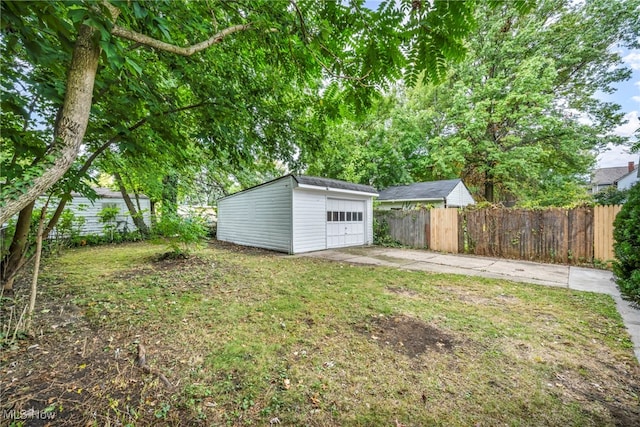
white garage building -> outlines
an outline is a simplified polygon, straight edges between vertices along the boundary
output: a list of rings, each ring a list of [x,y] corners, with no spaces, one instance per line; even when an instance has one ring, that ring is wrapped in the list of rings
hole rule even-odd
[[[377,193],[373,187],[332,179],[290,174],[220,199],[218,205],[217,239],[243,245],[265,248],[292,254],[334,248],[372,244],[373,240],[373,213],[372,202]]]

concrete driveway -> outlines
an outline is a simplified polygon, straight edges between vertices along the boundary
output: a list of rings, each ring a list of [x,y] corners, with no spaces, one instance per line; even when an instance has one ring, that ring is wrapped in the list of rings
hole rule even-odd
[[[622,299],[610,271],[554,264],[549,264],[456,254],[445,254],[423,250],[374,247],[358,247],[319,251],[301,255],[335,261],[371,265],[377,265],[412,270],[458,274],[508,280],[546,286],[561,287],[574,290],[608,294],[612,296],[633,342],[636,357],[640,362],[640,310],[632,306],[626,301]]]

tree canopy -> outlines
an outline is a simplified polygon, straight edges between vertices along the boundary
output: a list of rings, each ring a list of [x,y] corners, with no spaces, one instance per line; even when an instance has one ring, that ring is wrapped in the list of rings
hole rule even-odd
[[[610,142],[621,143],[623,139],[612,134],[612,130],[624,120],[619,106],[598,100],[597,93],[613,91],[612,84],[629,78],[631,71],[623,67],[615,46],[638,46],[639,2],[598,0],[581,3],[562,0],[545,0],[524,14],[507,1],[496,8],[478,7],[475,19],[479,26],[467,39],[468,54],[463,61],[453,64],[442,85],[420,84],[412,88],[401,88],[378,105],[374,113],[359,123],[338,123],[335,134],[341,144],[329,145],[325,156],[309,161],[313,171],[383,186],[421,180],[462,178],[480,199],[491,201],[517,201],[538,204],[566,204],[581,198],[580,180],[594,163],[596,152]],[[353,164],[358,164],[356,176],[350,171]]]
[[[12,71],[3,76],[2,195],[0,223],[8,219],[62,179],[81,152],[113,150],[136,152],[136,146],[153,144],[149,137],[180,150],[180,139],[193,136],[208,152],[224,153],[234,163],[264,154],[272,157],[290,159],[306,144],[317,144],[323,119],[348,110],[359,111],[368,105],[371,95],[402,75],[403,69],[411,81],[422,69],[430,79],[444,75],[447,59],[459,58],[464,51],[462,39],[473,27],[474,2],[438,1],[384,1],[376,12],[363,7],[363,2],[241,0],[205,2],[91,2],[2,2],[2,67]],[[148,127],[143,138],[130,136],[143,126]]]

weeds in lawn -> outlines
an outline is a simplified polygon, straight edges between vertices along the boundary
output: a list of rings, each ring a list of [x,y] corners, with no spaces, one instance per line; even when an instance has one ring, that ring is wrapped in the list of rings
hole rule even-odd
[[[41,281],[47,307],[34,319],[46,333],[31,344],[2,354],[2,402],[21,408],[41,402],[56,403],[58,420],[133,425],[226,425],[432,425],[634,425],[640,416],[640,375],[624,328],[611,297],[495,280],[348,265],[217,244],[188,259],[158,259],[164,248],[142,243],[121,246],[72,250],[47,261]],[[150,372],[161,372],[174,387],[170,388],[135,365],[137,343],[144,342]]]

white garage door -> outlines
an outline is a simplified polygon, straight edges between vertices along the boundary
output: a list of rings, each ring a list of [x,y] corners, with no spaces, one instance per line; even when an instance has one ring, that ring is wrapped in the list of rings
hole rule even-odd
[[[331,199],[327,199],[327,248],[334,248],[359,245],[364,245],[365,241],[365,221],[364,217],[365,207],[365,202],[356,200]]]

